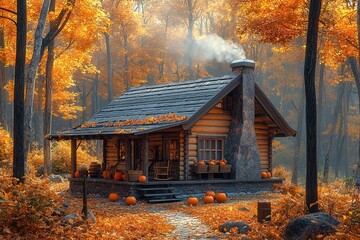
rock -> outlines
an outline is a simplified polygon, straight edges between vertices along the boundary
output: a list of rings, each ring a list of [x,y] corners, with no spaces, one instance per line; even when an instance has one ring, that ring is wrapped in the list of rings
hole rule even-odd
[[[66,208],[70,206],[70,203],[68,202],[64,202],[63,201],[62,206]]]
[[[303,216],[298,217],[293,220],[287,225],[285,233],[285,240],[311,239],[315,239],[317,235],[321,234],[322,235],[328,235],[332,234],[336,232],[336,228],[340,222],[336,219],[327,213],[323,212],[317,212],[319,213],[314,213]]]
[[[62,221],[69,222],[75,222],[79,217],[79,215],[75,213],[70,213],[72,214],[69,214],[62,218]]]
[[[51,214],[55,216],[55,215],[60,216],[61,216],[65,215],[65,211],[63,209],[59,208],[55,208],[53,213]]]
[[[95,223],[96,223],[96,219],[94,215],[91,211],[88,211],[88,218],[91,219],[92,222]]]
[[[40,165],[37,170],[36,173],[37,176],[43,176],[45,172],[44,167],[44,165]]]
[[[219,231],[223,232],[224,233],[228,232],[233,228],[237,228],[238,233],[241,234],[247,234],[251,229],[251,228],[247,223],[243,222],[227,222],[219,226]]]
[[[59,183],[63,183],[64,181],[63,177],[59,175],[52,175],[48,177],[51,182]]]
[[[238,209],[241,211],[246,211],[250,212],[250,210],[246,207],[242,207]]]

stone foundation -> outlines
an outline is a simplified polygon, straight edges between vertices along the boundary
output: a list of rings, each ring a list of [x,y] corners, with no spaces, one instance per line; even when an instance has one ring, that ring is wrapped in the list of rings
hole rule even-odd
[[[158,181],[145,183],[147,185],[166,185],[173,186],[176,190],[176,191],[181,193],[180,198],[186,198],[192,196],[203,196],[206,191],[224,192],[229,196],[233,196],[258,193],[263,192],[270,192],[274,190],[273,183],[282,183],[283,180],[278,178],[273,178],[269,179],[264,179],[256,181],[223,180],[204,180],[182,181]],[[144,183],[133,182],[126,182],[92,178],[87,178],[88,194],[96,194],[107,198],[110,193],[117,193],[120,199],[123,199],[131,195],[139,199],[142,199],[137,190],[140,185],[144,185]],[[83,184],[82,179],[72,178],[70,180],[70,190],[72,194],[82,194]]]

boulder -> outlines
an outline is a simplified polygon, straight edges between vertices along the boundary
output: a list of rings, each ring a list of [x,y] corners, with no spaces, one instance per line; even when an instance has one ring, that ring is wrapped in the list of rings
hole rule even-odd
[[[287,226],[285,232],[285,239],[288,240],[310,239],[314,239],[318,235],[328,235],[332,234],[336,232],[336,228],[340,222],[329,214],[324,212],[317,212],[319,213],[314,213],[298,217],[291,221]]]
[[[63,183],[64,181],[63,177],[60,175],[52,175],[48,177],[51,182],[58,183]]]
[[[79,215],[75,213],[70,213],[72,214],[69,214],[62,218],[62,221],[69,222],[71,221],[74,222],[79,218]]]
[[[88,218],[94,223],[96,223],[96,219],[94,215],[91,211],[88,211]]]
[[[246,223],[241,221],[239,222],[227,222],[219,226],[219,231],[224,232],[222,233],[231,232],[229,231],[233,228],[237,228],[237,232],[240,234],[247,234],[251,229],[251,227]]]
[[[62,205],[63,207],[68,208],[70,205],[70,203],[68,202],[63,202]]]

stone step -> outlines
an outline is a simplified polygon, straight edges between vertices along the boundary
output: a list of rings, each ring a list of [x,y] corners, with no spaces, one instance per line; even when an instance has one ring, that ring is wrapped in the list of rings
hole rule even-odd
[[[142,187],[143,188],[137,188],[138,190],[143,191],[163,191],[167,190],[172,191],[170,190],[175,190],[175,188],[173,187],[160,187],[158,188],[154,187],[150,188],[146,188]]]
[[[179,195],[182,193],[175,192],[171,192],[169,193],[156,193],[148,194],[144,194],[144,197],[155,197],[170,196],[174,196]]]
[[[181,199],[173,198],[164,198],[160,199],[152,199],[148,200],[148,203],[159,203],[172,202],[176,202],[181,201]]]

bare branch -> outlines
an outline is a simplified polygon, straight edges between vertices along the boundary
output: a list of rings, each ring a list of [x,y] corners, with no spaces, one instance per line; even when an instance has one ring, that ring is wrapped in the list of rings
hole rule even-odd
[[[14,20],[8,17],[4,16],[0,16],[0,18],[3,18],[9,20],[14,23],[17,28],[17,22]]]
[[[7,9],[2,7],[0,7],[0,11],[1,10],[11,13],[15,15],[17,15],[17,12],[16,12],[12,10]]]

